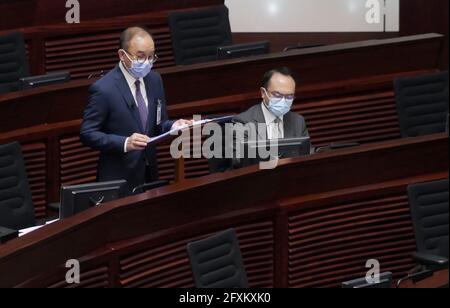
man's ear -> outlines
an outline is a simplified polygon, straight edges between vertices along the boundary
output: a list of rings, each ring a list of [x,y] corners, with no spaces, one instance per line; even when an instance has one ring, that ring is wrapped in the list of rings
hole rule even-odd
[[[267,90],[266,92],[265,88],[261,87],[260,89],[261,95],[261,97],[264,103],[267,104],[266,99],[267,101]]]
[[[261,97],[264,101],[266,95],[265,94],[265,89],[262,87],[260,89]]]

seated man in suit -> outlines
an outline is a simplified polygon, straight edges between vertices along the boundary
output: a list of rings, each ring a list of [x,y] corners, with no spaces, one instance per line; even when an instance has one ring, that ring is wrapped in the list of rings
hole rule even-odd
[[[182,120],[175,122],[169,120],[167,115],[165,94],[160,74],[151,69],[157,59],[154,40],[148,30],[136,26],[125,30],[121,36],[121,48],[118,52],[119,64],[90,88],[90,97],[84,113],[80,136],[83,144],[101,152],[98,168],[98,181],[128,180],[127,192],[131,192],[135,187],[158,179],[158,174],[155,146],[147,146],[151,138],[172,129],[178,129],[193,122]]]
[[[246,132],[245,139],[254,139],[263,140],[309,137],[305,119],[300,115],[290,111],[295,98],[296,88],[296,81],[292,72],[286,66],[268,71],[263,78],[261,90],[262,103],[258,104],[241,114],[236,116],[234,120],[235,124],[242,124],[251,129],[256,131]],[[243,160],[238,157],[234,157],[233,166],[237,168],[243,167]],[[236,147],[239,142],[236,138],[229,138],[234,140],[234,152],[236,155]]]

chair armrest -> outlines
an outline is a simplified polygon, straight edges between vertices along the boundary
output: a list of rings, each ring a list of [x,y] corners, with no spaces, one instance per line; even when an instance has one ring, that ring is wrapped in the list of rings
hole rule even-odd
[[[444,267],[448,267],[448,259],[446,258],[434,255],[422,253],[415,253],[414,255],[414,259],[420,263],[420,264],[437,267],[441,268]]]
[[[18,237],[18,232],[17,230],[13,230],[5,227],[0,226],[0,244],[3,244],[9,241]]]

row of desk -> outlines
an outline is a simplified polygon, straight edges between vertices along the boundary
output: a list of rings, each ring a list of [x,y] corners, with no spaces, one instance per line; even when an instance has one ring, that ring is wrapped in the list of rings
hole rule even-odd
[[[294,111],[305,115],[314,145],[322,146],[334,142],[360,142],[359,147],[282,161],[278,169],[262,171],[255,167],[209,176],[206,160],[188,160],[176,166],[165,144],[159,147],[158,161],[161,177],[178,181],[172,185],[137,196],[117,201],[50,225],[0,247],[0,287],[66,287],[64,263],[69,259],[79,259],[82,264],[82,287],[190,287],[193,283],[185,248],[188,242],[231,227],[237,230],[251,287],[336,287],[343,281],[364,276],[366,259],[381,260],[382,270],[393,272],[396,279],[402,278],[414,265],[411,255],[416,250],[405,187],[411,183],[448,178],[448,135],[439,135],[401,140],[392,82],[397,77],[434,72],[438,69],[445,38],[438,34],[341,44],[235,60],[161,69],[167,95],[170,116],[174,118],[200,115],[227,115],[240,113],[259,101],[258,91],[263,73],[273,67],[286,65],[300,73],[300,79]],[[21,141],[37,217],[46,218],[46,203],[59,200],[59,186],[94,181],[99,154],[81,145],[78,134],[88,88],[96,80],[76,80],[68,83],[0,96],[0,144]]]
[[[343,281],[365,276],[367,259],[379,259],[383,271],[392,271],[395,279],[403,278],[415,266],[411,255],[416,249],[406,190],[407,184],[448,178],[448,134],[415,138],[387,141],[300,158],[281,161],[279,167],[273,170],[260,170],[255,167],[188,180],[136,196],[102,205],[65,220],[56,222],[0,247],[0,287],[65,287],[65,262],[70,259],[80,259],[82,272],[80,287],[192,287],[193,282],[186,250],[186,243],[232,227],[236,228],[251,287],[336,287]]]
[[[173,118],[190,117],[194,114],[207,115],[230,115],[242,112],[259,102],[259,90],[261,77],[264,72],[275,67],[285,65],[300,73],[300,81],[293,110],[305,116],[314,145],[325,146],[332,142],[358,142],[363,144],[398,139],[400,135],[393,88],[393,79],[397,77],[436,72],[445,38],[437,33],[402,38],[356,42],[242,59],[224,61],[181,67],[160,69],[165,85],[169,114]],[[98,153],[83,146],[78,137],[82,114],[88,98],[88,87],[96,80],[84,80],[8,94],[0,97],[0,144],[15,141],[21,141],[36,210],[36,215],[41,218],[46,216],[46,203],[59,201],[59,186],[95,181]],[[169,145],[161,145],[158,156],[160,176],[164,179],[174,180],[176,171],[174,162],[169,155]],[[187,178],[195,178],[209,174],[206,160],[186,160],[182,174]]]

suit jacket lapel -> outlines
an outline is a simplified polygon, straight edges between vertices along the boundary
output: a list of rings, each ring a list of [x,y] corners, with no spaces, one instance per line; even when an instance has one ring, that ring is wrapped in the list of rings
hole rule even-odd
[[[295,138],[296,136],[296,129],[295,123],[292,123],[293,118],[290,113],[289,113],[284,116],[284,121],[283,119],[284,125],[283,123],[284,129],[284,137],[287,138]]]
[[[148,105],[148,117],[147,122],[146,133],[148,133],[152,130],[149,128],[154,126],[156,121],[155,116],[155,111],[154,113],[155,108],[154,104],[155,100],[155,94],[152,88],[151,87],[152,85],[150,81],[150,78],[147,76],[144,80],[147,95]]]
[[[259,139],[267,139],[267,126],[265,120],[264,114],[262,108],[264,108],[260,105],[258,105],[253,115],[253,122],[254,122],[256,126],[257,132]],[[261,131],[260,126],[262,123],[264,126],[265,132]]]
[[[141,122],[138,108],[137,108],[135,100],[132,94],[129,86],[119,67],[117,65],[116,70],[116,85],[118,88],[122,96],[134,118],[137,127],[141,133],[145,133],[144,132],[143,126]]]

